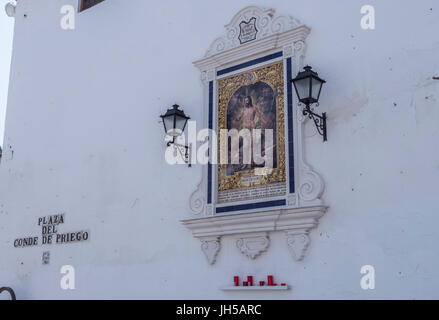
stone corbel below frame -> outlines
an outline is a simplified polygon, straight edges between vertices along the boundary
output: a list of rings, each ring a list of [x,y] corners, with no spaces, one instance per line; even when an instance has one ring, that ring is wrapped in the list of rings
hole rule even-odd
[[[241,253],[245,255],[251,259],[254,259],[268,249],[270,242],[267,232],[257,234],[249,234],[241,235],[241,237],[237,239],[236,244]]]
[[[200,237],[201,243],[202,241],[201,248],[205,255],[209,264],[213,265],[216,261],[216,258],[219,251],[221,247],[220,240],[220,236],[212,236],[208,237]]]
[[[221,247],[220,243],[223,236],[238,235],[237,246],[242,253],[252,259],[254,259],[269,248],[269,240],[268,236],[269,232],[280,231],[285,232],[287,246],[295,261],[300,261],[304,258],[310,242],[309,234],[310,230],[317,227],[319,218],[323,216],[327,208],[326,206],[312,206],[307,207],[280,209],[269,211],[219,216],[205,217],[194,219],[181,220],[183,224],[192,231],[194,237],[198,238],[202,243],[201,247],[207,259],[209,264],[214,264],[218,253]]]

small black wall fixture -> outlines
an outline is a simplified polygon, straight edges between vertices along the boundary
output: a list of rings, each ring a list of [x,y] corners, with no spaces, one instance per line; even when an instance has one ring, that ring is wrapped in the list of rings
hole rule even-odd
[[[10,294],[11,298],[11,300],[16,300],[16,296],[14,290],[13,292],[12,288],[6,287],[1,287],[0,290],[0,295],[3,291],[7,291]]]
[[[190,159],[191,157],[191,145],[183,145],[176,142],[176,137],[182,135],[186,126],[187,121],[191,118],[185,115],[184,111],[179,109],[179,105],[174,104],[165,114],[160,116],[163,122],[164,128],[166,134],[172,137],[172,141],[167,142],[168,147],[172,145],[177,148],[186,163],[191,167]]]
[[[308,117],[313,120],[319,133],[319,134],[323,136],[323,141],[327,141],[326,112],[321,115],[314,113],[310,106],[315,103],[317,107],[320,104],[318,103],[322,87],[322,85],[327,82],[318,76],[318,73],[314,72],[310,66],[306,66],[303,71],[299,72],[295,79],[290,80],[294,85],[296,93],[300,102],[306,105],[303,111],[303,115]]]

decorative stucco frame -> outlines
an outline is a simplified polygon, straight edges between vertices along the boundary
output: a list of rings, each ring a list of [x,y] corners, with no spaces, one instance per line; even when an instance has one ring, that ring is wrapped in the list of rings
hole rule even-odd
[[[202,179],[197,188],[191,196],[189,205],[192,217],[181,221],[202,243],[201,247],[210,264],[214,264],[221,247],[221,237],[226,236],[236,237],[236,243],[239,250],[250,259],[254,259],[269,248],[269,232],[285,231],[287,245],[294,259],[298,261],[303,259],[310,242],[309,234],[310,230],[317,227],[319,219],[327,210],[321,199],[324,189],[324,182],[305,160],[303,127],[307,119],[297,106],[298,101],[294,94],[290,80],[302,67],[306,49],[306,39],[311,29],[288,16],[274,14],[276,10],[250,6],[238,12],[226,27],[226,35],[216,39],[209,48],[203,59],[193,62],[201,70],[201,80],[204,86],[204,102],[203,115],[205,127],[217,131],[217,107],[216,94],[217,80],[226,73],[240,72],[278,61],[283,61],[284,69],[285,144],[288,167],[287,174],[287,192],[285,196],[268,201],[250,201],[231,207],[217,206],[215,196],[217,166],[209,163],[203,170]],[[256,19],[255,25],[257,32],[253,40],[240,44],[240,24],[253,20]]]

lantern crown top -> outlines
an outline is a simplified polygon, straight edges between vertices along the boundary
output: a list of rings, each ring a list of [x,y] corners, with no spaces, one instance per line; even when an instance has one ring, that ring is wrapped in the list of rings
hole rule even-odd
[[[178,104],[174,104],[171,108],[167,110],[167,112],[163,115],[159,116],[163,118],[169,116],[173,116],[175,115],[180,116],[187,119],[190,119],[190,117],[185,114],[184,111],[179,109],[180,107]]]
[[[311,66],[308,65],[304,67],[304,71],[299,72],[295,79],[291,80],[294,81],[299,80],[310,77],[313,77],[323,82],[324,83],[326,83],[326,81],[322,79],[318,76],[318,73],[313,70]]]

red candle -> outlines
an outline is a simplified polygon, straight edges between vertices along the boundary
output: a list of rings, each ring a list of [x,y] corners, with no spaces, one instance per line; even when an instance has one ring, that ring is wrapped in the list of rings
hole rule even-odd
[[[272,275],[268,275],[267,279],[268,277],[268,283],[267,284],[268,286],[272,286],[273,284],[273,276]]]
[[[244,287],[245,286],[248,286],[248,282],[246,281],[247,282],[243,282]]]
[[[266,281],[261,281],[259,282],[260,286],[264,286],[265,282]]]
[[[281,286],[286,286],[286,283],[282,283]]]
[[[234,280],[235,286],[239,286],[239,276],[234,276]]]
[[[248,282],[250,286],[253,286],[253,276],[248,276],[247,279],[248,277]]]

